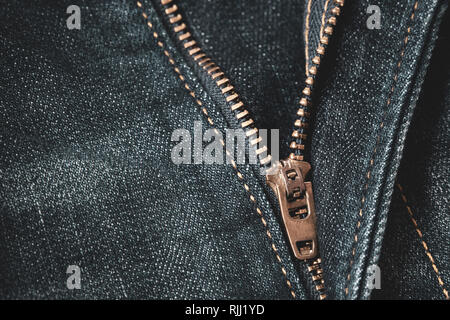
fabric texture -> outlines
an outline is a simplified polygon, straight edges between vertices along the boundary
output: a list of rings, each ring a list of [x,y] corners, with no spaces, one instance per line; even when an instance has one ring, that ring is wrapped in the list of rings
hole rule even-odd
[[[159,0],[115,1],[77,1],[81,11],[81,30],[69,30],[66,25],[68,1],[22,3],[3,0],[0,15],[0,130],[0,299],[316,299],[320,298],[305,263],[294,258],[287,242],[276,198],[255,164],[237,165],[241,178],[230,165],[174,164],[171,159],[172,133],[179,128],[192,131],[197,120],[204,129],[240,127],[215,82],[185,53]],[[375,3],[365,0],[346,1],[320,69],[315,91],[309,155],[317,214],[318,239],[328,299],[444,299],[450,283],[449,200],[449,67],[444,47],[448,39],[447,1],[387,1],[376,3],[381,9],[381,30],[366,29],[367,7]],[[174,1],[198,44],[219,65],[239,93],[259,129],[280,129],[280,158],[287,158],[289,139],[307,70],[320,39],[321,22],[330,16],[330,0],[311,1]],[[81,267],[81,289],[68,290],[66,269],[73,264]],[[372,264],[381,269],[381,290],[367,287]],[[411,209],[422,235],[418,232],[409,213]]]

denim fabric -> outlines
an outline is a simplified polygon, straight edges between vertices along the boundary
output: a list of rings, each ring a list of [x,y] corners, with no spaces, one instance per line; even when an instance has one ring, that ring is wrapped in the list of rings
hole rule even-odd
[[[449,170],[450,104],[449,88],[450,82],[450,63],[447,58],[447,44],[449,39],[450,23],[448,11],[441,27],[432,59],[408,134],[397,180],[402,189],[395,188],[388,219],[388,223],[379,265],[383,271],[381,290],[374,291],[374,297],[382,299],[390,298],[439,299],[445,298],[443,287],[448,291],[450,251],[450,211],[448,190],[450,190]],[[417,230],[402,197],[404,196],[417,224]],[[435,265],[436,271],[424,247],[425,243]],[[438,273],[444,283],[442,287],[439,283]]]
[[[187,56],[175,35],[159,1],[142,1],[142,10],[132,1],[81,1],[81,30],[66,29],[66,9],[72,1],[22,3],[5,1],[0,12],[1,69],[0,86],[0,298],[36,298],[243,299],[292,299],[286,280],[290,282],[297,299],[319,298],[304,263],[293,258],[283,230],[277,202],[255,165],[238,165],[244,178],[241,182],[230,165],[175,165],[170,159],[172,131],[181,128],[192,130],[195,121],[201,121],[204,128],[234,128],[238,125],[217,85]],[[366,9],[373,1],[347,1],[321,66],[315,94],[310,155],[318,223],[318,234],[327,295],[333,299],[369,299],[372,293],[366,286],[369,265],[380,263],[383,289],[374,292],[374,298],[443,298],[442,293],[417,234],[409,221],[399,194],[392,194],[400,165],[399,181],[405,187],[445,283],[449,283],[448,200],[448,141],[449,71],[441,44],[448,36],[439,32],[448,2],[442,1],[413,1],[380,1],[382,30],[368,30]],[[280,128],[281,157],[287,157],[289,136],[305,76],[305,23],[309,1],[234,2],[185,0],[176,2],[197,43],[215,60],[235,86],[259,128]],[[330,1],[311,1],[308,64],[318,42],[323,10]],[[67,266],[81,266],[82,289],[67,290]],[[215,124],[211,126],[184,85],[191,87]],[[157,41],[162,41],[184,79],[177,74]],[[146,12],[154,30],[150,30],[140,13]],[[438,102],[430,111],[428,102],[438,95]],[[268,227],[260,221],[259,209]]]
[[[436,2],[419,2],[412,23],[410,18],[416,1],[389,2],[389,8],[382,9],[383,29],[363,32],[365,20],[364,9],[371,3],[362,1],[356,6],[350,1],[343,14],[334,39],[334,54],[330,54],[322,71],[321,91],[318,95],[316,122],[312,142],[313,148],[312,167],[322,169],[314,171],[313,181],[315,186],[315,195],[320,201],[316,205],[318,213],[319,240],[322,250],[325,278],[332,291],[333,298],[342,299],[346,297],[344,288],[349,287],[349,298],[368,298],[370,293],[366,285],[368,279],[367,268],[377,262],[381,247],[385,225],[396,173],[402,154],[404,141],[421,87],[445,4]],[[402,59],[401,52],[408,26],[411,31]],[[355,231],[359,220],[360,224],[359,232]],[[352,260],[352,249],[356,254]],[[346,280],[350,273],[350,281]]]
[[[283,141],[280,153],[285,154],[289,151],[287,138],[291,132],[297,109],[296,101],[300,100],[301,88],[304,81],[305,67],[303,33],[303,19],[298,13],[303,11],[303,1],[291,1],[287,3],[278,1],[269,4],[258,1],[233,2],[225,1],[201,1],[190,0],[178,2],[178,5],[186,18],[187,24],[191,26],[193,35],[200,45],[226,73],[237,90],[245,99],[246,106],[251,113],[259,128],[278,128]],[[218,91],[217,99],[222,107],[222,111],[230,124],[238,125],[229,110],[229,106],[223,103],[223,96]],[[206,78],[205,86],[210,86],[212,90],[217,90],[217,86]],[[169,29],[168,19],[163,19]],[[210,14],[212,19],[205,19]],[[192,67],[197,67],[195,62]]]

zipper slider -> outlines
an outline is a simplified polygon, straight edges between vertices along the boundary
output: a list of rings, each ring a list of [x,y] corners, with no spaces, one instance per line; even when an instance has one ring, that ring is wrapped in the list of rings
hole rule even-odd
[[[296,258],[303,260],[312,259],[316,257],[318,253],[314,199],[311,182],[305,182],[304,178],[310,170],[311,166],[308,162],[290,159],[283,160],[267,171],[266,181],[276,194],[279,202],[282,217],[289,240],[293,251]]]

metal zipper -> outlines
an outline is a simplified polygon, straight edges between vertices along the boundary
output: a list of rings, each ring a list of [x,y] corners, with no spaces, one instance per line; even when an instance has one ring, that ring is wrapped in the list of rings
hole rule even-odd
[[[291,135],[292,140],[289,146],[292,151],[287,159],[283,161],[276,167],[269,170],[266,178],[268,183],[276,194],[280,205],[280,209],[292,250],[296,258],[307,261],[309,270],[321,300],[326,298],[323,275],[317,242],[316,219],[313,190],[311,182],[305,180],[311,168],[310,164],[304,160],[305,150],[305,142],[307,138],[308,120],[310,116],[310,108],[312,104],[311,96],[314,88],[314,84],[322,58],[325,54],[328,43],[342,6],[344,5],[344,0],[334,0],[335,6],[330,10],[331,14],[321,31],[319,44],[316,50],[317,55],[313,58],[301,97],[297,114],[298,118],[295,122],[293,131]]]
[[[316,221],[313,190],[311,182],[305,180],[311,168],[310,164],[304,160],[306,133],[311,104],[311,96],[320,63],[336,22],[336,18],[340,13],[341,8],[344,4],[344,0],[334,0],[334,6],[330,10],[331,14],[321,32],[320,42],[316,50],[317,54],[312,60],[313,65],[309,69],[309,75],[305,81],[306,85],[302,92],[300,103],[301,107],[296,111],[299,118],[295,121],[290,146],[292,151],[287,159],[279,162],[272,167],[268,167],[272,158],[266,145],[262,145],[262,139],[258,134],[258,129],[235,89],[218,65],[204,53],[190,33],[174,0],[160,0],[164,11],[179,41],[190,57],[216,82],[232,112],[245,132],[251,147],[256,147],[256,153],[261,165],[267,168],[266,180],[277,196],[283,221],[294,256],[298,259],[305,261],[309,272],[320,299],[326,299],[325,288],[317,240]]]

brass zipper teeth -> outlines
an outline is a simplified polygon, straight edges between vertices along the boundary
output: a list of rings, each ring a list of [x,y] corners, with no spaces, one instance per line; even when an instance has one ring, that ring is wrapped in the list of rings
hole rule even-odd
[[[344,0],[334,0],[335,5],[330,11],[331,15],[328,19],[323,27],[323,35],[321,31],[320,41],[316,50],[316,55],[312,60],[312,65],[309,69],[307,78],[305,81],[305,86],[302,91],[302,95],[299,102],[300,106],[297,112],[298,118],[294,124],[294,129],[291,135],[293,139],[289,145],[291,152],[288,158],[295,160],[303,161],[304,159],[305,142],[307,137],[306,130],[308,127],[308,119],[310,115],[309,109],[311,105],[312,95],[314,87],[314,84],[322,58],[325,54],[327,46],[329,42],[329,37],[333,34],[333,29],[336,24],[337,17],[340,14],[341,8],[344,4]]]
[[[166,15],[167,15],[175,33],[178,34],[178,39],[196,63],[205,70],[221,91],[225,98],[226,102],[230,104],[230,108],[243,129],[252,146],[256,146],[261,142],[262,138],[258,135],[259,131],[255,126],[254,122],[239,96],[222,70],[206,54],[197,44],[188,30],[186,25],[183,21],[183,16],[178,12],[178,8],[175,4],[171,5],[173,0],[161,0]],[[336,18],[340,13],[341,8],[344,4],[344,0],[334,0],[335,6],[330,10],[331,14],[326,23],[323,30],[324,33],[316,50],[317,54],[312,60],[313,64],[308,70],[309,74],[305,82],[306,85],[302,91],[302,96],[299,102],[301,106],[296,113],[299,117],[294,124],[295,128],[291,136],[294,140],[290,142],[290,147],[293,151],[289,156],[290,159],[303,161],[303,153],[305,149],[304,141],[308,138],[305,131],[308,127],[307,119],[310,115],[309,108],[311,104],[311,96],[313,91],[315,78],[318,72],[321,59],[329,42],[329,37],[333,32],[333,28],[336,23]],[[308,267],[312,280],[321,300],[326,299],[325,287],[321,265],[321,258],[307,260]],[[268,152],[267,146],[263,145],[256,152],[261,165],[264,166],[269,165],[271,161],[271,156]]]
[[[325,285],[323,277],[323,270],[321,267],[321,261],[320,257],[312,260],[311,259],[308,263],[308,270],[310,273],[315,287],[321,300],[325,299],[327,296],[325,292]]]
[[[305,81],[305,86],[302,92],[302,96],[299,102],[300,106],[297,112],[298,119],[294,122],[294,129],[291,135],[293,139],[289,146],[292,151],[288,158],[295,160],[303,161],[304,159],[305,142],[307,138],[306,130],[309,126],[307,121],[308,121],[310,115],[309,108],[311,105],[311,99],[315,81],[322,58],[326,52],[326,48],[329,42],[329,36],[331,36],[342,6],[344,5],[344,0],[334,0],[335,6],[330,10],[331,14],[323,28],[323,35],[321,30],[319,43],[316,51],[317,55],[312,60],[313,65],[309,68],[307,77]],[[321,260],[320,257],[308,262],[308,269],[317,292],[321,300],[325,299],[327,296],[325,292],[325,285],[323,277],[323,271],[321,267]]]
[[[241,126],[250,142],[250,145],[259,148],[255,150],[261,165],[264,166],[269,165],[271,161],[271,156],[268,152],[267,146],[260,145],[262,138],[258,136],[259,131],[255,126],[255,124],[239,95],[235,90],[234,87],[219,66],[214,63],[211,58],[207,56],[199,46],[184,22],[182,14],[179,12],[178,7],[173,0],[161,0],[165,14],[167,15],[168,19],[182,46],[199,66],[204,70],[216,84],[222,93],[232,112]]]

